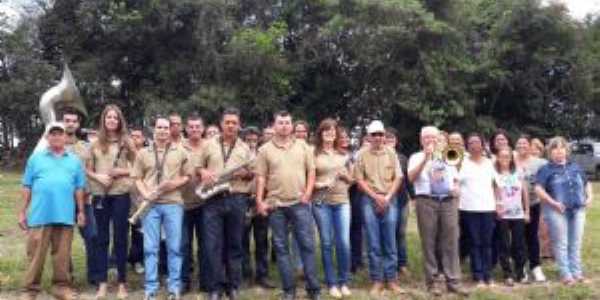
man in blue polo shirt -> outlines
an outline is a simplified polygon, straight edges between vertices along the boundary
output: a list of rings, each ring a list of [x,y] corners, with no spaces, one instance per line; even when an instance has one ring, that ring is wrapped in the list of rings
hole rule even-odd
[[[85,225],[84,200],[85,173],[81,162],[76,155],[65,150],[66,137],[64,124],[55,122],[49,125],[46,137],[48,144],[47,149],[36,152],[28,159],[23,179],[23,193],[24,203],[19,215],[19,226],[28,233],[27,252],[29,264],[24,279],[24,290],[21,299],[35,299],[41,288],[41,280],[46,253],[51,249],[53,264],[52,294],[59,299],[75,299],[76,295],[71,288],[71,275],[69,270],[73,232],[73,227],[76,219],[79,226]],[[80,212],[75,216],[75,204],[77,204]]]

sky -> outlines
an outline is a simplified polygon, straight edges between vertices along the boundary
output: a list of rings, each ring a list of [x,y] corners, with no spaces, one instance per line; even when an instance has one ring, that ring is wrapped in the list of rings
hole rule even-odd
[[[546,3],[551,2],[558,2],[566,4],[569,9],[570,13],[574,18],[582,20],[587,14],[591,13],[596,14],[600,13],[600,0],[542,0]]]

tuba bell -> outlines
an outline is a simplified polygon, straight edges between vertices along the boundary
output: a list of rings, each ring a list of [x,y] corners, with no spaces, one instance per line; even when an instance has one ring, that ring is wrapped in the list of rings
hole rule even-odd
[[[62,108],[67,107],[71,107],[80,112],[83,116],[87,116],[87,112],[76,84],[69,67],[65,64],[61,81],[57,85],[52,87],[43,94],[40,100],[39,107],[40,116],[45,126],[53,122],[57,121],[57,112]],[[47,143],[44,137],[47,132],[47,128],[46,128],[42,137],[39,141],[34,151],[38,151],[46,147]]]
[[[442,156],[442,158],[447,165],[452,166],[460,167],[464,157],[464,150],[460,148],[451,146],[447,146],[443,151]]]

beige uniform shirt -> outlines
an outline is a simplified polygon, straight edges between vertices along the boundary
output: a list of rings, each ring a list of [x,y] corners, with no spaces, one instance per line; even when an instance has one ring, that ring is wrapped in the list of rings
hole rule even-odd
[[[115,167],[127,169],[130,167],[130,163],[127,159],[127,148],[118,142],[111,142],[106,152],[104,153],[99,145],[100,144],[94,144],[89,148],[88,161],[89,161],[93,171],[100,174],[108,174],[116,159],[117,162]],[[105,191],[105,187],[95,180],[89,178],[91,195],[120,195],[129,193],[133,182],[129,176],[123,176],[113,181],[113,182],[109,189]],[[119,156],[117,161],[117,155]],[[122,148],[120,152],[118,151]]]
[[[293,140],[287,148],[279,146],[271,140],[262,146],[259,150],[256,162],[256,174],[262,176],[266,179],[265,196],[265,201],[271,205],[278,206],[290,206],[299,203],[300,199],[304,192],[306,185],[308,172],[315,169],[313,150],[303,141],[299,140]]]
[[[181,176],[187,176],[193,172],[192,166],[189,162],[188,156],[185,150],[180,146],[175,145],[168,148],[168,152],[165,157],[165,150],[162,149],[158,150],[158,162],[162,161],[164,156],[163,169],[161,183],[166,180],[171,180]],[[136,157],[132,170],[131,176],[136,180],[141,179],[151,192],[158,186],[157,179],[157,167],[154,146],[150,146],[141,150]],[[156,200],[156,203],[163,204],[183,204],[182,191],[182,187],[162,195]]]
[[[195,193],[195,189],[199,183],[200,177],[196,176],[195,172],[191,172],[194,174],[190,174],[190,180],[183,188],[183,198],[184,202],[185,210],[190,210],[196,208],[200,206],[205,202],[201,199]],[[190,146],[188,141],[186,140],[183,145],[184,149],[187,151],[189,162],[192,167],[200,164],[200,161],[202,152],[201,148],[199,149],[194,149]]]
[[[351,175],[351,170],[349,167],[349,156],[335,151],[331,151],[325,152],[323,151],[315,156],[316,178],[316,183],[321,184],[328,184],[333,182],[335,184],[330,188],[325,188],[320,190],[327,190],[327,194],[324,199],[327,204],[340,204],[349,202],[349,188],[351,184],[346,181],[339,178],[336,179],[338,173],[343,173],[347,175]]]
[[[232,150],[230,151],[230,146],[221,143],[221,139],[218,137],[208,140],[202,149],[202,153],[199,164],[195,166],[215,172],[218,175],[224,171],[229,170],[246,162],[252,158],[251,152],[249,148],[241,139],[237,138]],[[231,181],[232,193],[249,193],[248,184],[252,179],[244,179],[236,178]],[[230,153],[227,160],[225,163],[225,156]]]
[[[389,192],[395,179],[403,176],[398,159],[394,150],[388,147],[383,147],[382,149],[377,151],[370,149],[361,150],[358,155],[355,167],[355,180],[365,180],[370,187],[377,193],[385,194]]]

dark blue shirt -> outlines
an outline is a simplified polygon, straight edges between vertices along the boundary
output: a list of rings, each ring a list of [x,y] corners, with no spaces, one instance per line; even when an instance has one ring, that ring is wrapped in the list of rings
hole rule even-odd
[[[75,215],[75,191],[78,189],[83,189],[85,185],[85,173],[80,159],[75,155],[67,151],[58,157],[49,150],[44,150],[35,153],[28,159],[23,177],[22,184],[31,190],[31,201],[27,218],[27,223],[29,227],[34,227],[53,224],[74,225]]]
[[[536,175],[536,183],[542,186],[551,197],[562,204],[568,209],[575,209],[583,206],[585,199],[585,187],[587,183],[585,172],[574,162],[570,161],[563,165],[557,164],[553,162],[550,162],[541,168]]]

